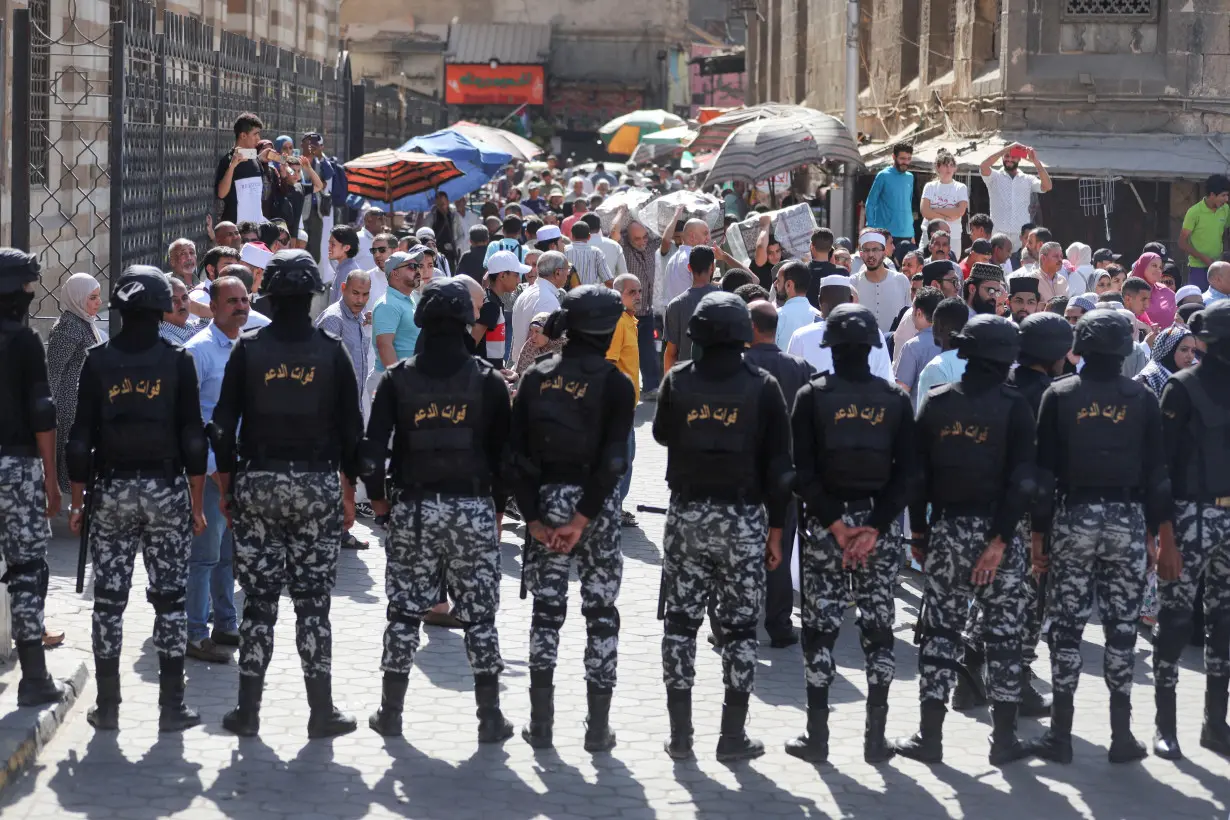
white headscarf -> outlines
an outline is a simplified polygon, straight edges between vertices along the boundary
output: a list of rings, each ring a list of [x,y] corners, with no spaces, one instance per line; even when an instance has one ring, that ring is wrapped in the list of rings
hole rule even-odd
[[[89,315],[86,309],[86,301],[93,292],[100,289],[100,284],[97,279],[88,273],[81,272],[73,274],[63,285],[61,291],[60,303],[63,310],[73,314],[86,321],[96,337],[101,341],[102,337],[97,326],[97,317]]]
[[[1075,242],[1068,246],[1066,253],[1067,258],[1074,268],[1079,268],[1083,266],[1091,264],[1092,249],[1089,245],[1079,242]]]

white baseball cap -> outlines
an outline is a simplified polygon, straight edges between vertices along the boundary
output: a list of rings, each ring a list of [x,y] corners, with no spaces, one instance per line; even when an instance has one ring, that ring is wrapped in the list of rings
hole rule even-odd
[[[562,235],[559,227],[555,225],[546,225],[539,228],[535,235],[535,242],[543,242],[552,241],[560,239]]]
[[[496,275],[506,272],[515,272],[520,275],[527,273],[531,270],[530,266],[522,264],[512,251],[502,250],[493,253],[486,263],[487,273],[491,275]]]
[[[265,246],[254,243],[246,243],[241,247],[240,257],[240,261],[261,269],[266,268],[274,255]]]

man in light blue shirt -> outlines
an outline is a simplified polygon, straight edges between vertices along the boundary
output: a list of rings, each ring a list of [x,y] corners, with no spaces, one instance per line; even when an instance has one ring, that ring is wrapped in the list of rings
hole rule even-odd
[[[914,177],[908,170],[912,158],[913,146],[907,143],[899,143],[893,146],[893,165],[882,170],[876,175],[866,200],[866,226],[889,231],[895,242],[914,241],[913,209]]]
[[[373,307],[372,336],[375,352],[374,367],[368,386],[370,392],[374,392],[377,383],[387,368],[398,361],[413,356],[419,330],[413,319],[417,303],[416,292],[425,275],[429,281],[432,266],[423,246],[418,246],[411,250],[393,254],[386,263],[385,270],[388,286],[385,296]]]
[[[210,663],[228,663],[231,655],[221,647],[238,646],[238,622],[234,603],[233,550],[231,534],[219,507],[220,495],[215,457],[211,447],[207,469],[210,478],[205,483],[204,507],[207,525],[205,532],[194,538],[189,556],[186,601],[188,639],[187,656]],[[218,401],[227,361],[250,313],[249,297],[246,285],[234,276],[221,276],[213,283],[210,292],[210,307],[214,321],[185,343],[185,349],[192,353],[198,380],[202,420],[208,425]],[[208,627],[212,608],[214,628],[211,636]]]
[[[1222,261],[1215,261],[1207,270],[1209,288],[1203,294],[1203,302],[1207,306],[1230,297],[1230,263]]]
[[[920,414],[930,388],[959,381],[966,367],[966,360],[958,358],[951,336],[961,330],[969,319],[968,307],[964,301],[954,296],[941,301],[934,311],[932,328],[933,336],[942,352],[930,360],[922,369],[917,380],[917,385],[912,396],[916,409],[916,414]]]
[[[774,287],[777,300],[782,303],[778,311],[778,321],[775,340],[778,347],[784,351],[789,345],[790,340],[795,331],[813,323],[820,318],[820,311],[813,307],[807,299],[807,294],[812,272],[805,263],[799,260],[791,260],[780,265],[775,278]]]

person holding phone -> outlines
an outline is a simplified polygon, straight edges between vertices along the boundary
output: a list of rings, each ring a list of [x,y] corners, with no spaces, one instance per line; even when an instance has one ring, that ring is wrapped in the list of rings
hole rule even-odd
[[[980,174],[987,188],[990,200],[990,216],[993,223],[1003,232],[1012,237],[1018,236],[1023,225],[1031,221],[1030,209],[1033,193],[1048,193],[1052,187],[1051,178],[1033,148],[1014,143],[987,157],[980,166]],[[1037,177],[1019,173],[1019,161],[1025,158],[1037,168]],[[993,170],[994,164],[1002,159],[1003,170]]]
[[[262,198],[264,183],[263,169],[257,158],[257,145],[260,141],[264,124],[255,113],[246,112],[239,115],[234,124],[235,146],[219,160],[215,178],[215,194],[221,205],[218,210],[220,222],[263,221]]]

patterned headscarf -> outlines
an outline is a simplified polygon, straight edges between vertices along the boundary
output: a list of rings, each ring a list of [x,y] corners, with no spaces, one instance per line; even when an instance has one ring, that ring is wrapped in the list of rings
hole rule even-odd
[[[62,286],[60,303],[63,310],[77,316],[87,322],[97,338],[101,340],[96,323],[98,317],[89,315],[86,309],[86,301],[93,292],[100,289],[100,284],[96,278],[87,273],[81,272],[73,274]]]
[[[1136,378],[1145,384],[1160,398],[1162,390],[1173,372],[1178,369],[1173,355],[1183,340],[1193,334],[1185,327],[1174,325],[1159,332],[1154,339],[1151,354],[1151,360],[1141,371]]]

